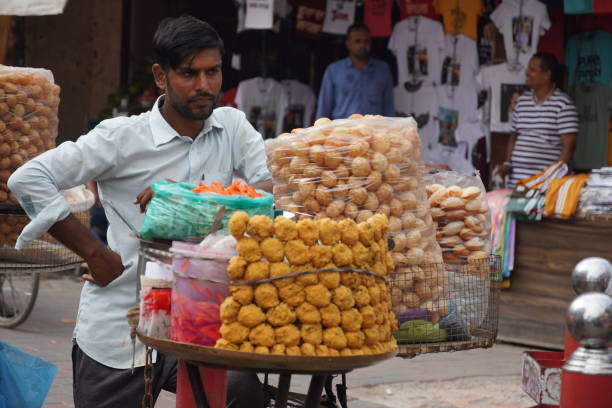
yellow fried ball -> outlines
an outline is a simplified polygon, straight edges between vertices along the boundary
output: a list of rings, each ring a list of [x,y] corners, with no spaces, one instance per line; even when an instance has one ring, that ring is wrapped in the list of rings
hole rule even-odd
[[[231,350],[238,351],[239,347],[237,345],[230,342],[222,338],[220,338],[216,341],[215,348]]]
[[[328,347],[322,344],[315,346],[315,351],[317,356],[328,356],[330,355]]]
[[[321,321],[325,327],[336,327],[340,325],[342,320],[342,316],[340,310],[336,305],[332,303],[327,306],[320,309]]]
[[[290,324],[294,322],[296,318],[296,314],[290,306],[283,302],[269,310],[266,315],[268,321],[271,325],[276,326],[284,326]]]
[[[245,259],[239,256],[235,256],[230,259],[228,264],[227,271],[229,276],[231,280],[240,280],[243,278],[247,263]]]
[[[274,221],[273,231],[275,236],[282,241],[286,242],[297,238],[297,228],[296,224],[292,221],[283,216],[277,216]]]
[[[270,350],[270,354],[279,355],[285,355],[286,350],[286,346],[283,344],[275,344]]]
[[[360,222],[357,226],[359,232],[359,236],[360,242],[365,246],[369,248],[373,240],[374,235],[374,231],[372,225],[366,221],[367,222]]]
[[[330,263],[332,259],[332,250],[327,246],[318,244],[313,246],[309,249],[311,258],[311,262],[315,268],[321,268],[326,265]]]
[[[303,343],[300,348],[301,354],[301,355],[306,356],[316,356],[316,349],[314,345],[309,343]]]
[[[275,329],[275,338],[277,343],[283,344],[287,346],[287,347],[291,347],[299,345],[301,340],[301,336],[300,329],[294,325],[290,324],[285,326],[279,327]]]
[[[241,304],[235,300],[231,295],[222,302],[219,308],[220,313],[220,317],[223,323],[227,323],[228,324],[236,321]]]
[[[317,345],[322,343],[322,332],[323,334],[322,328],[320,324],[302,324],[301,329],[301,337],[303,342],[312,344]]]
[[[375,285],[373,286],[369,286],[368,289],[370,296],[370,304],[375,305],[377,305],[381,300],[381,290],[379,286]]]
[[[319,309],[308,302],[304,302],[298,306],[296,310],[296,315],[300,322],[304,324],[317,324],[321,322],[321,315]]]
[[[219,330],[222,338],[232,343],[236,344],[240,344],[246,339],[249,334],[249,329],[243,325],[237,322],[235,322],[228,324],[222,324]]]
[[[278,291],[276,287],[270,283],[265,283],[257,286],[254,291],[255,303],[256,301],[257,305],[265,309],[271,308],[276,306],[280,303],[278,295]]]
[[[341,283],[345,286],[346,286],[350,288],[357,288],[360,284],[361,286],[361,274],[352,272],[343,272],[340,274],[341,278]]]
[[[263,256],[270,262],[281,262],[284,258],[284,247],[282,243],[279,239],[275,238],[266,238],[261,242],[260,246]]]
[[[266,318],[266,316],[259,306],[251,304],[244,306],[239,310],[237,321],[246,327],[251,328],[256,326],[264,322]]]
[[[365,336],[365,343],[368,345],[375,345],[379,340],[379,333],[377,325],[363,330],[363,332]]]
[[[349,246],[353,246],[359,239],[359,232],[357,228],[357,225],[354,220],[350,219],[342,219],[338,224],[338,228],[340,231],[341,237],[341,241],[345,244]]]
[[[300,356],[302,355],[301,350],[299,346],[292,346],[286,348],[286,355],[291,356]]]
[[[318,283],[318,273],[307,273],[294,277],[295,281],[300,284],[304,286],[313,285]],[[292,266],[291,269],[292,273],[295,273],[311,271],[314,269],[313,265],[309,263],[305,264],[306,265]]]
[[[333,246],[332,250],[334,263],[339,267],[347,267],[351,265],[353,261],[353,254],[350,248],[345,244],[341,243]]]
[[[252,303],[254,292],[252,287],[247,285],[241,286],[230,286],[230,292],[233,298],[238,302],[243,305],[247,305]]]
[[[242,211],[235,211],[232,215],[228,223],[228,227],[229,231],[237,240],[241,239],[246,231],[249,220],[249,216],[246,212]]]
[[[279,294],[280,298],[290,306],[295,307],[302,303],[305,299],[304,287],[297,283],[292,283],[279,289]]]
[[[371,299],[369,291],[365,286],[361,285],[354,291],[355,302],[357,306],[361,307],[369,305]]]
[[[319,230],[317,226],[313,220],[307,218],[300,220],[297,224],[297,230],[298,236],[305,244],[310,246],[315,244],[319,238]]]
[[[337,350],[341,350],[347,347],[347,340],[343,330],[339,327],[329,328],[324,330],[323,335],[323,341],[325,345],[329,347]]]
[[[259,244],[255,239],[251,238],[241,238],[237,243],[236,250],[240,256],[244,258],[248,262],[255,262],[259,261],[262,257],[262,253]]]
[[[291,273],[291,269],[289,265],[283,262],[276,262],[270,264],[270,277],[273,278],[285,276]],[[292,278],[282,279],[276,280],[272,282],[276,287],[281,288],[290,285],[295,280]]]
[[[344,310],[341,312],[342,320],[342,327],[345,332],[355,332],[360,330],[362,325],[362,317],[360,312],[356,308],[352,308],[348,310]]]
[[[333,289],[337,288],[340,284],[340,272],[320,272],[319,275],[319,282],[324,286],[329,289]],[[329,264],[324,267],[324,269],[334,269],[336,265]]]
[[[291,265],[302,265],[308,263],[310,256],[307,247],[302,240],[290,240],[285,245],[285,254],[287,258]]]
[[[352,349],[360,349],[364,346],[365,342],[365,337],[364,333],[360,331],[355,331],[357,332],[345,332],[345,334],[347,341],[347,345]]]
[[[256,348],[255,346],[254,352],[260,354],[270,354],[270,352],[269,347],[265,346],[257,346]]]
[[[246,269],[245,278],[247,282],[256,281],[269,278],[270,274],[270,263],[266,262],[253,262],[248,265]]]
[[[340,356],[352,356],[353,354],[352,350],[348,348],[346,348],[341,350],[340,351]]]
[[[352,308],[355,304],[354,296],[350,288],[343,285],[341,285],[333,291],[332,302],[341,310],[347,310]]]
[[[313,305],[317,307],[324,307],[330,304],[331,298],[331,293],[325,286],[321,284],[309,286],[308,285],[305,289],[306,300]]]
[[[328,218],[324,218],[316,221],[316,225],[319,231],[319,238],[323,244],[328,245],[335,245],[340,239],[340,232],[337,223]]]
[[[247,232],[250,237],[260,241],[271,236],[273,227],[273,221],[269,217],[262,215],[256,215],[251,217],[247,225]]]
[[[263,323],[252,329],[248,334],[248,338],[252,344],[260,346],[271,347],[276,344],[275,337],[274,329],[270,326],[264,323]]]
[[[255,349],[251,342],[246,341],[241,344],[239,350],[245,352],[254,352]]]
[[[369,268],[372,259],[370,250],[364,246],[361,242],[357,242],[357,243],[353,245],[351,249],[353,258],[353,262],[356,267],[363,269]]]
[[[375,309],[371,306],[365,306],[360,309],[360,311],[362,318],[362,326],[364,329],[373,327],[376,323],[376,318]]]

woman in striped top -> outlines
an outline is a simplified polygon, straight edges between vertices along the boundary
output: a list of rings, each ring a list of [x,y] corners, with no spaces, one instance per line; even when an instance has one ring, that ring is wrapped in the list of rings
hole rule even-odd
[[[522,94],[518,99],[511,118],[512,132],[509,140],[507,161],[503,165],[505,174],[511,171],[510,187],[514,187],[518,180],[534,175],[552,163],[559,161],[566,163],[570,161],[574,152],[578,127],[578,120],[576,108],[568,95],[556,88],[559,66],[554,55],[547,53],[536,53],[531,59],[526,70],[526,84],[532,89]]]

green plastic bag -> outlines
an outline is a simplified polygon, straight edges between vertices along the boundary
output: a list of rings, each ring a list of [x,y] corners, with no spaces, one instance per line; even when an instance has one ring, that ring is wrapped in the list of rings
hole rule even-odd
[[[418,343],[441,342],[445,341],[447,338],[447,334],[446,330],[440,328],[438,324],[423,320],[410,320],[401,324],[398,331],[393,333],[398,342],[403,343]]]
[[[210,193],[195,193],[191,191],[196,186],[186,183],[174,183],[166,181],[158,181],[152,185],[152,189],[155,194],[147,207],[140,233],[142,238],[155,238],[181,240],[190,237],[205,237],[209,232],[221,205],[226,207],[224,216],[220,228],[226,226],[229,219],[235,211],[241,210],[247,212],[249,216],[260,215],[273,216],[274,197],[265,191],[256,190],[264,196],[255,198],[239,195],[228,196]]]

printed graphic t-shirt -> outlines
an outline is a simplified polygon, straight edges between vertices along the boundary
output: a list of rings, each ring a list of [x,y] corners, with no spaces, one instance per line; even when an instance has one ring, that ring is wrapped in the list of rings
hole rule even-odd
[[[350,25],[353,24],[355,17],[355,12],[356,0],[327,0],[325,16],[322,31],[326,33],[345,35]]]
[[[525,82],[525,74],[523,69],[513,71],[509,69],[507,63],[503,63],[483,68],[477,76],[477,81],[481,89],[488,91],[488,111],[488,115],[491,132],[510,132],[511,128],[510,119],[516,103],[521,94],[527,89]]]
[[[433,19],[437,19],[437,14],[436,10],[434,6],[434,0],[399,0],[400,10],[400,16],[401,20],[406,19],[406,18],[419,15]]]
[[[515,61],[518,54],[518,60],[523,67],[527,67],[529,61],[538,48],[539,37],[549,29],[551,25],[546,6],[537,0],[505,0],[499,5],[491,15],[491,19],[495,25],[504,37],[504,43],[507,57],[507,61]]]
[[[245,29],[273,29],[274,0],[249,0],[246,5],[245,22]]]
[[[284,88],[280,83],[270,78],[266,78],[256,77],[239,83],[235,101],[238,108],[244,112],[248,120],[261,135],[265,139],[275,137],[282,132],[283,118],[287,104],[287,96]]]
[[[611,85],[612,75],[612,34],[598,29],[597,31],[582,33],[572,36],[568,41],[566,53],[566,61],[568,66],[569,76],[569,84],[580,83],[588,83],[597,82],[608,86]]]
[[[399,93],[399,98],[394,99],[395,104],[396,116],[401,117],[406,117],[411,116],[416,120],[425,155],[427,150],[432,150],[437,143],[438,131],[438,121],[436,120],[438,105],[437,93],[435,87],[429,85],[425,85],[415,92],[405,92]]]
[[[285,80],[281,82],[285,89],[287,97],[287,108],[283,118],[283,131],[288,132],[296,128],[304,128],[312,125],[314,111],[316,104],[316,97],[312,89],[307,85],[295,80]]]
[[[484,11],[483,0],[435,0],[435,7],[439,14],[443,15],[445,32],[452,34],[462,34],[473,40],[477,40],[477,30],[478,18]]]
[[[436,84],[439,80],[443,57],[442,52],[446,46],[442,25],[437,21],[421,16],[414,16],[401,21],[395,25],[393,32],[389,40],[388,47],[396,56],[398,67],[398,83],[395,94],[397,98],[401,92],[414,92],[422,86]]]

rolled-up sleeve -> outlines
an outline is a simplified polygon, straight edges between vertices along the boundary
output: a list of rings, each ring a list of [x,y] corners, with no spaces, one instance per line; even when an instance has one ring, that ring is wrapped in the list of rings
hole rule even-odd
[[[95,129],[80,138],[75,142],[65,142],[56,148],[46,152],[26,163],[14,172],[8,182],[8,186],[32,221],[23,230],[16,244],[16,248],[21,249],[29,242],[37,238],[44,233],[57,222],[67,217],[71,212],[70,206],[58,191],[77,186],[91,180],[97,180],[109,173],[118,161],[116,143],[112,140],[109,130],[102,124]]]
[[[264,143],[262,136],[253,127],[247,120],[243,112],[236,111],[239,116],[236,126],[233,150],[233,160],[236,164],[235,169],[239,174],[243,178],[250,184],[254,184],[271,179],[271,174],[268,169]]]

